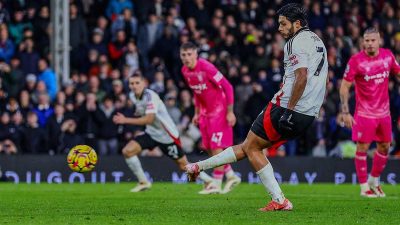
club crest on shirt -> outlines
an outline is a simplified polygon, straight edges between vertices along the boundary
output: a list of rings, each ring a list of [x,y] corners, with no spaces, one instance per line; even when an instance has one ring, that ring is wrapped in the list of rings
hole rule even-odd
[[[293,66],[299,63],[298,59],[296,55],[293,54],[289,56],[289,61],[290,61],[292,66]]]
[[[387,62],[385,61],[383,64],[385,69],[387,69],[389,67]]]

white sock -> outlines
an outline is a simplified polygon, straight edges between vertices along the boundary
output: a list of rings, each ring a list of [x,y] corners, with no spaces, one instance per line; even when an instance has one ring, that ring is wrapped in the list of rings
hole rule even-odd
[[[139,182],[142,183],[147,183],[148,181],[145,175],[142,167],[138,157],[137,156],[133,156],[129,158],[126,158],[125,160],[128,166],[131,170],[136,176]]]
[[[221,188],[222,184],[222,180],[216,179],[214,179],[214,184],[216,184],[218,188]]]
[[[213,181],[214,181],[214,179],[206,173],[204,172],[200,172],[199,177],[201,180],[207,183],[209,183]]]
[[[362,183],[364,184],[360,184],[361,192],[365,192],[369,190],[370,190],[370,188],[368,184],[369,183]]]
[[[231,178],[235,176],[236,176],[236,175],[233,170],[233,169],[230,170],[225,173],[225,174],[227,178]]]
[[[237,160],[234,152],[232,147],[229,147],[220,153],[205,160],[198,162],[197,163],[201,171],[216,167],[229,163],[236,162]]]
[[[368,179],[368,184],[373,186],[376,187],[380,185],[380,177],[374,177],[370,175]]]
[[[273,201],[275,201],[281,204],[284,202],[285,198],[279,185],[274,175],[273,169],[270,163],[268,163],[265,167],[260,170],[256,172],[260,178],[263,184],[267,191],[270,195]]]

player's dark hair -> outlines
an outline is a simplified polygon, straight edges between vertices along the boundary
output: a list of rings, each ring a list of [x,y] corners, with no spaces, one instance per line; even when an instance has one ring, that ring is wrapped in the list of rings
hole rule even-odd
[[[133,77],[142,79],[143,81],[144,77],[141,71],[140,70],[136,70],[130,77],[132,77],[133,79]]]
[[[277,15],[285,16],[289,21],[293,23],[294,22],[298,20],[300,21],[301,26],[306,26],[308,25],[307,18],[307,11],[300,5],[302,4],[295,3],[291,3],[282,7],[277,11]]]
[[[188,50],[190,49],[197,50],[197,47],[194,43],[190,42],[185,42],[187,43],[183,43],[180,48],[182,50]]]
[[[379,34],[378,28],[377,30],[375,27],[370,27],[368,28],[364,31],[364,36],[365,34],[378,33]]]

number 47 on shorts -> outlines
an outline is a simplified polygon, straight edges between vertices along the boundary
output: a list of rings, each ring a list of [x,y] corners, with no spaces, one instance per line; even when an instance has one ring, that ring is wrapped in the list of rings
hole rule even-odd
[[[212,134],[211,141],[217,143],[219,146],[221,143],[221,141],[223,136],[223,132],[216,132]]]

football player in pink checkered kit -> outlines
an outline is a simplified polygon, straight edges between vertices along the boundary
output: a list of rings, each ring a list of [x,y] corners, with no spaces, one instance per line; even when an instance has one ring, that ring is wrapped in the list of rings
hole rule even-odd
[[[349,61],[343,78],[340,90],[341,108],[341,116],[344,126],[352,129],[352,137],[353,141],[357,142],[357,149],[355,157],[355,166],[358,179],[361,189],[361,196],[368,197],[386,197],[379,183],[379,178],[386,165],[388,156],[388,152],[392,139],[392,131],[388,89],[389,77],[392,74],[400,75],[400,67],[391,51],[380,47],[380,36],[378,31],[374,28],[368,28],[363,35],[364,50],[352,56]],[[377,144],[377,150],[374,154],[372,168],[368,179],[367,160],[367,151],[374,140]],[[350,113],[348,103],[349,91],[354,81],[355,87],[356,104],[354,118]]]
[[[183,44],[180,49],[180,55],[183,65],[181,72],[186,82],[194,94],[195,106],[195,114],[192,120],[192,123],[199,126],[202,136],[202,143],[210,156],[215,155],[223,151],[223,149],[233,144],[233,127],[236,122],[236,118],[233,112],[233,105],[234,99],[232,86],[229,82],[218,70],[213,64],[204,59],[199,59],[196,46],[192,43],[188,42]],[[213,175],[215,182],[205,185],[204,190],[200,191],[199,194],[226,193],[242,181],[234,172],[229,164],[226,165],[214,168]],[[220,189],[224,175],[226,175],[227,180],[224,189]]]

